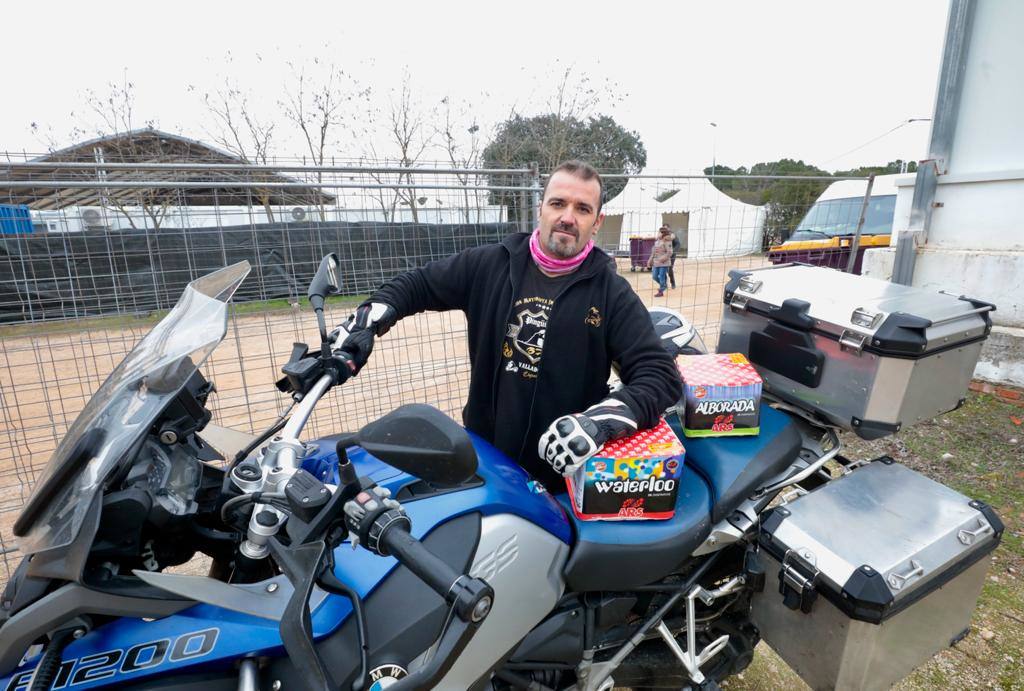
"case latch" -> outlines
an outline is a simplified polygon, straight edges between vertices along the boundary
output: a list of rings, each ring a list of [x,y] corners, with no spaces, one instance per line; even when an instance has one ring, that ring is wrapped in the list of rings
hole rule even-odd
[[[842,350],[845,350],[859,355],[862,351],[868,339],[866,335],[847,329],[843,331],[839,339],[839,343]]]
[[[752,294],[757,292],[763,285],[762,281],[758,280],[753,275],[746,275],[741,278],[738,285],[739,289]]]
[[[749,298],[736,293],[734,293],[729,304],[731,312],[745,312],[748,306]]]
[[[859,326],[865,328],[874,328],[879,321],[882,315],[881,313],[871,311],[861,307],[854,310],[851,316],[851,321],[855,326]]]
[[[966,546],[972,545],[978,537],[994,532],[991,526],[982,519],[978,519],[977,526],[975,530],[962,529],[958,531],[957,537],[959,542]]]
[[[783,604],[790,609],[810,613],[818,594],[815,588],[820,571],[811,566],[809,574],[805,574],[791,557],[796,553],[791,549],[785,553],[779,572],[779,592],[783,597]]]

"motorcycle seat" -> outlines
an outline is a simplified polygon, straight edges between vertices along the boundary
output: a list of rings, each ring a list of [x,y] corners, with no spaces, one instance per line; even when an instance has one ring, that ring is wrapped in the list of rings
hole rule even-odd
[[[801,435],[796,424],[788,414],[762,404],[760,412],[760,434],[753,436],[684,438],[678,416],[669,416],[669,423],[683,442],[686,452],[686,464],[702,475],[710,487],[712,504],[711,519],[713,524],[723,521],[746,499],[769,480],[783,471],[796,460],[802,446]]]
[[[615,521],[584,521],[575,516],[568,493],[555,496],[566,512],[574,531],[574,544],[563,573],[568,588],[577,592],[605,590],[625,590],[654,582],[672,573],[710,533],[711,491],[702,476],[684,463],[673,519],[663,520]]]

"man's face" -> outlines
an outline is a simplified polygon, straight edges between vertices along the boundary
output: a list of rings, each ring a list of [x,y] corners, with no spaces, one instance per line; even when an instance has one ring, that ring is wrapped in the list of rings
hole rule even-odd
[[[597,179],[585,180],[565,171],[560,171],[551,176],[541,205],[540,216],[540,245],[545,254],[555,259],[567,259],[579,254],[600,227],[605,215],[597,213],[600,197],[600,186]]]

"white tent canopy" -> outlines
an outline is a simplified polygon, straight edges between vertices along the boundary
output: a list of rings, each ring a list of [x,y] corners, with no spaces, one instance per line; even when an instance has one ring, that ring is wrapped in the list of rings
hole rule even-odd
[[[622,228],[617,249],[628,252],[631,237],[653,237],[662,224],[667,223],[683,242],[686,256],[699,258],[743,255],[760,251],[765,219],[764,207],[747,204],[736,200],[721,192],[707,178],[631,178],[619,194],[603,206],[608,228]]]

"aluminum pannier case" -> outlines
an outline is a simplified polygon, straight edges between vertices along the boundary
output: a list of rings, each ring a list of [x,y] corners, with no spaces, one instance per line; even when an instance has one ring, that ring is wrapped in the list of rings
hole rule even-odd
[[[742,352],[762,375],[766,393],[823,416],[826,420],[865,439],[875,439],[961,406],[983,344],[990,330],[993,305],[976,300],[806,265],[790,264],[744,271],[732,271],[724,292],[724,310],[717,352]]]
[[[991,509],[884,457],[862,467],[764,515],[758,539],[760,559],[765,570],[765,589],[753,596],[751,618],[766,642],[814,689],[886,689],[941,650],[961,640],[969,631],[971,615],[983,586],[992,551],[1000,541],[1004,525]]]

